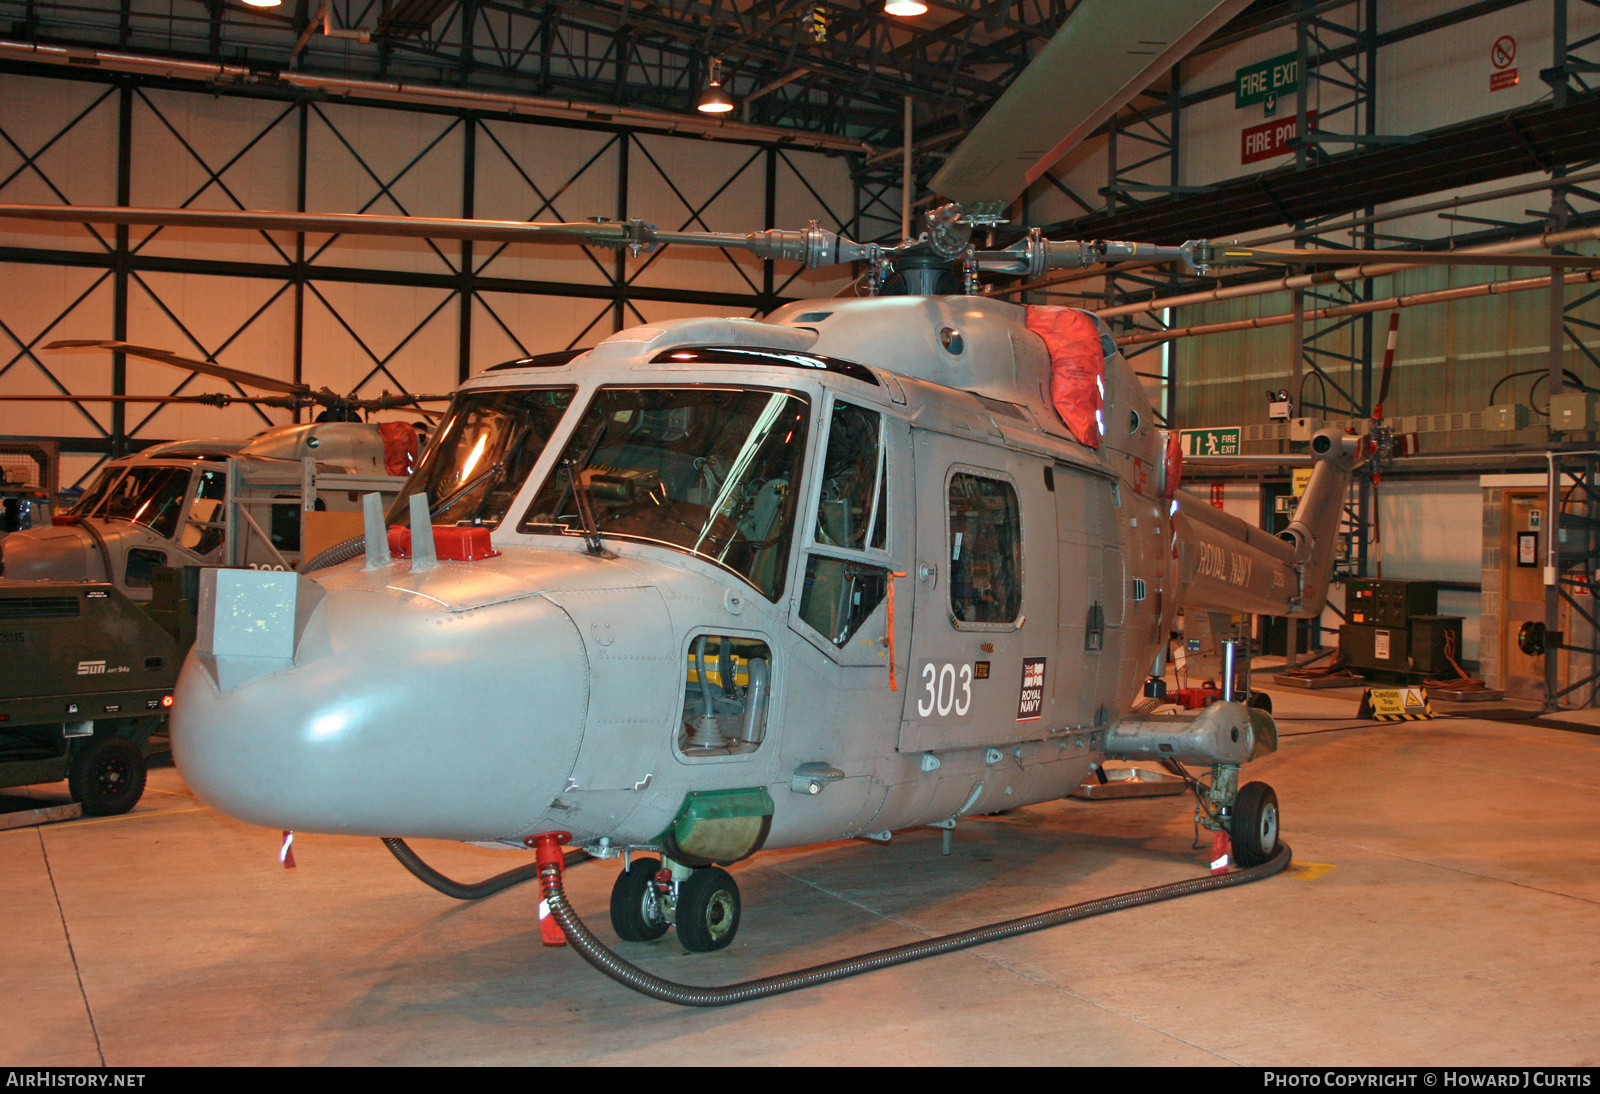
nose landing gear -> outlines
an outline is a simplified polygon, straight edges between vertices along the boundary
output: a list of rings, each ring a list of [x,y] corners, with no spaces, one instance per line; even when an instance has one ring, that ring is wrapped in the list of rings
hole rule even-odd
[[[670,926],[676,927],[680,943],[690,952],[710,952],[724,948],[734,940],[740,922],[741,902],[736,882],[726,871],[714,866],[695,869],[653,858],[636,858],[618,876],[611,895],[610,910],[613,929],[623,941],[650,941],[662,937]]]
[[[1239,766],[1215,763],[1209,786],[1189,775],[1177,764],[1168,764],[1169,768],[1189,781],[1197,800],[1195,819],[1197,835],[1201,827],[1218,834],[1219,846],[1222,834],[1227,834],[1234,864],[1245,869],[1261,866],[1274,858],[1279,848],[1279,808],[1276,793],[1269,784],[1257,781],[1238,786]]]

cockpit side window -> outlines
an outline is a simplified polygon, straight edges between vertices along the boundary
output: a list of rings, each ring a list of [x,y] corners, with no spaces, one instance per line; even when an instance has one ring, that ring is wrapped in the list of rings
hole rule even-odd
[[[835,401],[830,420],[817,517],[813,533],[815,542],[848,549],[884,548],[887,523],[881,519],[885,465],[881,414],[841,400]]]
[[[209,556],[221,545],[225,535],[224,515],[222,509],[226,494],[226,473],[221,469],[201,467],[194,495],[189,504],[188,523],[182,532],[181,545],[203,557]]]
[[[794,391],[697,385],[686,388],[600,388],[518,529],[530,533],[583,534],[587,506],[599,535],[662,543],[708,559],[740,575],[775,603],[782,595],[795,523],[795,492],[807,438],[809,400]]]
[[[872,553],[884,550],[887,543],[886,454],[881,413],[836,398],[830,415],[812,536],[814,546],[807,554],[799,617],[837,647],[843,648],[883,601],[887,591],[887,569]]]

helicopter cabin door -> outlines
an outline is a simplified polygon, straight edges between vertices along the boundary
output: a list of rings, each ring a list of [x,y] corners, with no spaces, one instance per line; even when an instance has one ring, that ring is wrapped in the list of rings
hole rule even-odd
[[[1050,463],[995,445],[917,428],[912,430],[917,500],[916,552],[910,575],[916,624],[912,634],[899,745],[902,752],[994,745],[1041,738],[1053,727],[1053,674],[1057,672],[1056,523]]]
[[[910,439],[907,423],[841,395],[828,396],[821,419],[826,428],[814,490],[815,504],[805,522],[799,594],[791,615],[791,627],[838,665],[874,669],[888,679],[889,585],[893,573],[907,571],[911,547]],[[902,606],[901,633],[910,633],[909,606]],[[898,593],[908,592],[903,578]]]

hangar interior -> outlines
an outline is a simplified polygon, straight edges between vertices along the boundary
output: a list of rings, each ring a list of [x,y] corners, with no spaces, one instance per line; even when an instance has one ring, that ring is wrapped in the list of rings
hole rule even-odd
[[[981,282],[984,297],[1098,315],[1188,458],[1182,488],[1244,522],[1281,533],[1304,486],[1289,465],[1321,428],[1353,436],[1366,454],[1342,499],[1332,589],[1319,617],[1185,612],[1168,677],[1174,690],[1221,677],[1225,635],[1254,646],[1256,678],[1276,699],[1283,746],[1260,764],[1277,779],[1297,860],[1286,879],[1101,919],[719,1013],[714,1021],[647,1002],[541,943],[533,887],[460,909],[405,877],[373,840],[304,834],[292,873],[278,859],[281,833],[215,812],[160,761],[131,813],[0,829],[0,885],[24,922],[20,967],[44,1002],[0,1019],[0,1063],[661,1063],[697,1034],[688,1062],[1011,1063],[1199,1064],[1597,1062],[1586,1024],[1598,983],[1579,941],[1596,927],[1600,704],[1600,518],[1600,274],[1590,267],[1406,263],[1406,250],[1600,256],[1600,5],[1588,0],[1258,0],[1242,4],[1030,180],[995,238],[1129,241],[1396,252],[1383,260],[1194,270],[1134,260]],[[1090,0],[930,0],[922,14],[897,17],[870,0],[563,0],[535,6],[490,0],[178,0],[0,0],[0,204],[650,224],[668,233],[820,228],[862,243],[897,244],[945,194],[934,180],[981,118]],[[140,353],[48,351],[56,340],[113,340],[353,399],[442,395],[500,363],[589,348],[617,332],[696,317],[765,318],[789,303],[866,295],[871,263],[814,267],[726,247],[545,246],[435,236],[0,219],[0,482],[54,494],[91,488],[107,462],[178,440],[247,438],[317,417],[315,402],[270,405],[251,379],[180,371]],[[933,828],[761,853],[734,870],[765,914],[721,954],[689,954],[662,943],[641,962],[668,979],[737,981],[1204,871],[1206,857],[1184,802],[1055,800],[964,822],[946,858]],[[1429,721],[1374,723],[1360,688],[1477,679],[1492,701],[1439,692]],[[1426,664],[1412,620],[1370,627],[1351,591],[1412,582],[1445,646]],[[422,841],[447,874],[486,875],[523,854]],[[1270,675],[1360,658],[1370,678],[1274,687]],[[613,870],[606,862],[572,871],[575,905],[601,909]],[[7,789],[16,811],[62,806],[64,783]],[[431,423],[404,403],[364,411],[368,422]],[[951,1037],[977,1005],[991,1018],[979,1045]],[[725,115],[695,110],[710,87],[733,97]],[[354,477],[340,525],[360,529]]]

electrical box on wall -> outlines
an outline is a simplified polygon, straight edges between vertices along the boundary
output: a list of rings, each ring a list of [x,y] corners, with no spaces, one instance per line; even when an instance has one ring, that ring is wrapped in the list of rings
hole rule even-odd
[[[1586,431],[1591,428],[1594,418],[1594,397],[1591,392],[1560,392],[1549,399],[1550,429],[1558,431]]]
[[[1321,429],[1323,424],[1321,420],[1305,417],[1297,417],[1289,420],[1291,441],[1310,441],[1316,432]]]
[[[1499,404],[1487,408],[1483,415],[1483,429],[1493,431],[1512,431],[1525,428],[1531,424],[1532,414],[1530,407],[1520,404]]]

